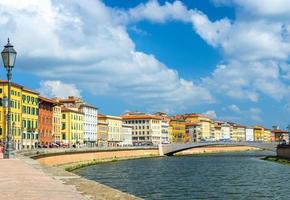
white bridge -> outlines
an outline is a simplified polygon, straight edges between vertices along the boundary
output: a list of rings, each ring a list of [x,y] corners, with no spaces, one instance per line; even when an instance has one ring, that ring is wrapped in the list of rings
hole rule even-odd
[[[201,143],[189,143],[181,144],[177,143],[167,144],[160,144],[159,147],[159,152],[160,156],[164,156],[164,155],[168,156],[172,156],[176,153],[184,150],[201,147],[212,146],[246,146],[255,147],[260,149],[272,151],[276,151],[276,150],[278,143],[276,142],[203,142]]]

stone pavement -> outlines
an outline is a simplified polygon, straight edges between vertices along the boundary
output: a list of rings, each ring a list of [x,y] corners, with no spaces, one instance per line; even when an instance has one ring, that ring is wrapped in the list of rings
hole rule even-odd
[[[6,159],[2,159],[4,155],[0,154],[0,199],[3,200],[83,200],[88,199],[79,193],[73,186],[65,185],[61,181],[56,179],[44,172],[42,170],[36,162],[34,166],[33,160],[12,159],[10,160]]]

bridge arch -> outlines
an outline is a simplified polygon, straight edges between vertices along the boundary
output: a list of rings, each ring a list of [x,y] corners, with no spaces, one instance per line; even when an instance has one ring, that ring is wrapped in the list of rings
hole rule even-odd
[[[278,143],[274,142],[269,143],[255,142],[206,142],[208,143],[202,142],[204,143],[192,143],[178,144],[174,143],[170,144],[160,144],[159,147],[159,154],[162,156],[166,155],[167,156],[172,156],[176,153],[186,150],[190,149],[195,148],[210,146],[247,146],[254,147],[266,150],[272,151],[276,151],[276,146],[277,148]]]

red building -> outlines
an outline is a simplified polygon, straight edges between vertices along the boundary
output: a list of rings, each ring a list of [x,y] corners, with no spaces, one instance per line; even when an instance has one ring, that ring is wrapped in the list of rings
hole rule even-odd
[[[272,141],[279,142],[283,141],[284,139],[287,143],[289,140],[289,131],[277,129],[274,129],[270,132],[272,132]]]
[[[48,145],[52,144],[53,140],[52,141],[53,135],[52,137],[53,127],[53,108],[55,104],[56,103],[52,100],[41,96],[39,98],[39,119],[38,117],[39,125],[39,131],[38,129],[39,137],[39,143],[43,145]]]

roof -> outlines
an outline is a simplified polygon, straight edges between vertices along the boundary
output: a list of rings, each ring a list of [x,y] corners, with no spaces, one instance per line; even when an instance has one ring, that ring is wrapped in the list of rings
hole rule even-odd
[[[61,111],[64,112],[72,112],[80,114],[82,114],[84,113],[77,110],[72,109],[64,107],[61,107]]]
[[[199,126],[201,124],[198,123],[186,122],[186,126]]]
[[[278,129],[276,130],[272,130],[272,133],[276,134],[277,133],[287,133],[288,135],[289,131],[285,130],[282,130]]]
[[[123,117],[121,118],[125,120],[128,119],[141,119],[139,120],[144,119],[154,119],[161,120],[162,118],[158,116],[150,115],[124,115],[120,117]]]
[[[79,106],[81,107],[88,107],[96,109],[98,109],[98,108],[91,104],[87,103],[84,103]]]
[[[39,92],[37,92],[33,90],[27,88],[19,84],[12,82],[11,85],[15,87],[17,87],[25,91],[26,91],[39,95]],[[0,80],[0,84],[8,84],[8,81],[6,80]]]
[[[58,103],[53,100],[42,96],[39,96],[40,103],[42,101],[44,101],[52,104],[56,104]]]

